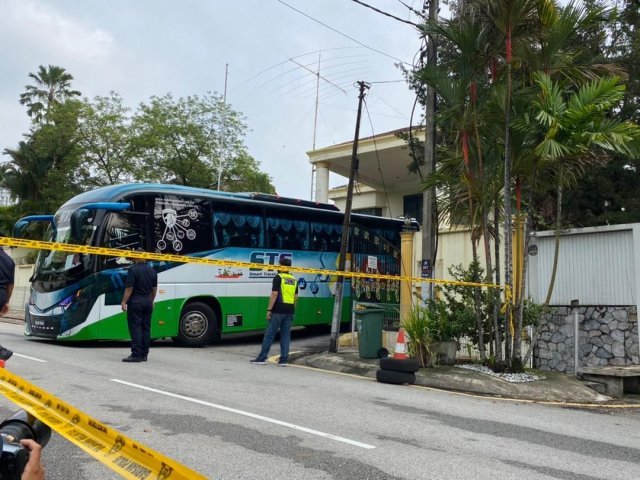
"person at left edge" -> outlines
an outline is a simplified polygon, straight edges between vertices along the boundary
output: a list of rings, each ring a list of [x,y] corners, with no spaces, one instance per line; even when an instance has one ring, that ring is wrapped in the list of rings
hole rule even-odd
[[[127,320],[131,341],[131,354],[121,361],[125,362],[143,362],[147,361],[151,340],[150,330],[153,305],[157,290],[157,272],[147,264],[144,259],[134,258],[134,264],[128,269],[125,285],[125,290],[121,305],[123,311],[127,312]]]
[[[4,316],[8,311],[8,306],[14,289],[15,263],[11,257],[0,246],[0,316]],[[13,355],[12,351],[0,345],[0,360],[8,360]]]

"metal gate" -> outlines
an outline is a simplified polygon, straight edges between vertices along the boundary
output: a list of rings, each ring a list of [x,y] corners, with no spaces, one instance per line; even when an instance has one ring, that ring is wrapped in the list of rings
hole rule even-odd
[[[353,223],[350,228],[349,250],[351,254],[351,271],[387,275],[399,275],[401,267],[401,250],[376,233],[366,228]],[[400,282],[395,280],[382,280],[370,278],[356,278],[352,278],[351,285],[352,297],[354,301],[366,302],[379,304],[385,308],[383,330],[398,330],[399,323]]]

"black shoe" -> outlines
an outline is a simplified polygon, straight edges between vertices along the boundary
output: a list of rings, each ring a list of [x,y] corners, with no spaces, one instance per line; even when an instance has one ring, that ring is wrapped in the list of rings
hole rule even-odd
[[[122,359],[123,362],[134,362],[138,363],[143,361],[144,360],[140,357],[134,357],[130,355],[130,356],[127,357]]]
[[[261,360],[257,358],[256,359],[250,360],[250,362],[248,363],[255,365],[266,365],[266,361],[265,360]]]
[[[6,348],[2,347],[0,347],[0,360],[6,361],[7,360],[13,355],[13,352],[10,350]]]
[[[147,356],[145,356],[141,358],[142,363],[143,362],[147,362]]]

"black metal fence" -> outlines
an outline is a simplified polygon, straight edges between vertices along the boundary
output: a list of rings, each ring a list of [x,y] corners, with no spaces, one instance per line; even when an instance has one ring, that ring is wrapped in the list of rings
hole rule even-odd
[[[357,272],[393,275],[400,275],[401,255],[400,249],[378,234],[358,225],[352,224],[350,231],[351,270]],[[381,280],[370,278],[355,278],[351,280],[352,297],[355,301],[372,303],[384,308],[383,329],[389,331],[398,331],[400,322],[399,308],[400,294],[400,282],[391,280]]]

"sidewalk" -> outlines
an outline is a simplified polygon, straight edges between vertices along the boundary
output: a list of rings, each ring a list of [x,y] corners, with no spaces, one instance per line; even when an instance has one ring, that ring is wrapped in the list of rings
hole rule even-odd
[[[24,324],[24,311],[18,310],[10,309],[4,317],[0,317],[0,321],[5,323],[20,324]]]
[[[492,376],[468,370],[452,367],[439,366],[434,368],[422,369],[416,373],[416,385],[433,388],[479,395],[516,399],[528,401],[567,404],[606,404],[612,402],[612,398],[598,393],[573,377],[557,372],[541,372],[547,379],[523,383],[514,383]],[[308,354],[302,353],[291,353],[289,359],[291,363],[326,370],[352,374],[375,379],[379,363],[378,359],[361,359],[357,347],[339,347],[337,354],[323,353]]]

